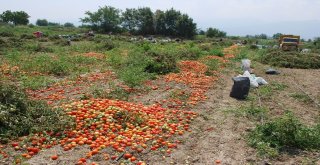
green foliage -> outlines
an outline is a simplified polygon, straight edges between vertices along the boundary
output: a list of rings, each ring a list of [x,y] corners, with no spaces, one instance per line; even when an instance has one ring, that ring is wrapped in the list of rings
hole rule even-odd
[[[70,72],[70,65],[66,62],[61,60],[57,61],[58,60],[52,60],[49,65],[48,67],[49,74],[53,74],[57,76],[65,76],[69,74]]]
[[[0,137],[0,141],[3,143],[7,142],[8,139],[13,137],[26,135],[34,132],[49,131],[61,131],[66,127],[70,126],[69,121],[64,115],[62,110],[58,109],[54,109],[50,108],[47,104],[41,102],[28,100],[27,96],[18,88],[16,86],[5,84],[4,82],[0,82]]]
[[[282,34],[283,33],[277,33],[273,35],[272,38],[278,40]]]
[[[123,13],[122,14],[122,24],[125,29],[126,30],[133,34],[138,34],[143,35],[150,34],[154,34],[154,30],[153,25],[154,27],[153,13],[149,7],[145,7],[143,8],[133,9],[135,8],[129,9],[127,8],[125,12]]]
[[[290,95],[289,96],[294,98],[305,103],[309,103],[312,102],[312,99],[309,99],[311,98],[307,95],[303,93],[294,93]]]
[[[307,149],[311,149],[320,150],[320,123],[314,126],[306,126],[300,123],[298,119],[294,117],[291,113],[288,113],[283,116],[272,121],[262,124],[258,125],[248,136],[248,143],[252,146],[258,149],[259,153],[263,155],[267,154],[268,156],[272,157],[277,156],[277,153],[286,149],[286,148]]]
[[[0,36],[3,37],[14,37],[14,33],[10,31],[2,31],[4,32],[0,32]]]
[[[209,28],[208,29],[206,33],[206,36],[210,38],[215,37],[226,37],[226,32],[222,31],[218,30],[220,29],[212,28],[211,27]]]
[[[97,12],[93,12],[87,11],[85,14],[88,16],[80,20],[83,22],[90,25],[92,29],[99,31],[106,32],[118,32],[127,31],[132,34],[147,35],[152,35],[154,34],[170,36],[188,38],[192,38],[196,33],[196,25],[193,21],[187,14],[183,14],[179,11],[177,11],[172,8],[164,12],[159,10],[153,13],[150,8],[146,7],[135,9],[134,8],[128,9],[128,8],[121,14],[120,10],[110,6],[106,6],[99,8]],[[121,24],[122,30],[120,27]]]
[[[69,41],[66,39],[57,39],[59,40],[55,40],[54,44],[60,46],[70,46],[71,45],[70,41]]]
[[[101,40],[98,42],[96,43],[100,43],[96,46],[100,49],[111,50],[116,47],[116,44],[110,39],[104,39],[106,40]]]
[[[217,49],[212,49],[211,51],[210,49],[210,54],[213,55],[221,57],[225,56],[224,55],[222,51],[223,50]]]
[[[52,22],[48,22],[48,26],[58,27],[61,26],[59,23]]]
[[[318,54],[314,54],[312,53],[307,55],[299,53],[299,52],[292,51],[286,52],[279,50],[269,50],[267,53],[262,56],[261,56],[259,60],[263,63],[275,66],[290,68],[297,68],[306,69],[308,68],[312,69],[316,69],[320,68],[320,57]]]
[[[120,17],[120,10],[110,6],[99,7],[98,11],[94,12],[87,11],[85,14],[88,16],[82,19],[81,18],[81,22],[90,24],[93,29],[105,32],[118,32],[119,30],[119,26],[121,22]]]
[[[108,83],[110,91],[106,91],[103,87],[98,87],[96,86],[91,89],[91,92],[94,98],[100,98],[113,99],[124,100],[128,100],[130,93],[130,92],[118,86],[117,86],[113,83]]]
[[[69,28],[70,27],[75,27],[73,23],[67,22],[62,26]]]
[[[210,76],[211,74],[212,76],[212,71],[217,71],[219,68],[220,67],[220,63],[218,59],[209,59],[204,62],[207,66],[208,68],[208,69],[206,73],[206,75]]]
[[[45,87],[46,87],[50,84],[54,82],[54,81],[49,78],[45,76],[22,76],[23,77],[20,77],[21,82],[22,80],[22,84],[23,88],[31,89],[36,90],[34,89],[39,89]]]
[[[37,19],[36,24],[38,26],[48,26],[48,21],[45,19]]]
[[[29,22],[28,18],[30,17],[26,12],[22,11],[18,11],[12,12],[10,10],[6,10],[8,11],[4,11],[1,15],[0,13],[0,20],[1,18],[2,22],[9,23],[13,23],[15,25],[27,25]]]
[[[31,34],[23,34],[19,37],[22,39],[34,39],[35,37]]]
[[[169,52],[158,51],[157,49],[153,49],[147,52],[148,57],[150,57],[153,59],[149,61],[148,60],[148,64],[145,68],[145,71],[151,73],[162,74],[166,74],[168,73],[177,71],[178,68],[177,67],[176,62],[177,64],[177,59],[174,55],[169,53]]]

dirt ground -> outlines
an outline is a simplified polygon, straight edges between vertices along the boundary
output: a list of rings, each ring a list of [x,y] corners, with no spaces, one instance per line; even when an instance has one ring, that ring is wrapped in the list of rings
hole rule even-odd
[[[275,160],[270,160],[256,155],[255,149],[251,148],[246,144],[244,136],[250,130],[255,127],[256,122],[225,112],[230,109],[234,109],[245,104],[245,101],[239,101],[230,97],[229,96],[233,83],[230,77],[238,75],[232,69],[225,72],[221,79],[216,83],[212,89],[207,92],[208,100],[199,104],[192,109],[200,114],[198,118],[193,123],[191,128],[192,132],[178,138],[182,143],[176,151],[174,151],[170,157],[164,157],[158,154],[150,153],[145,156],[147,162],[153,164],[215,164],[218,159],[223,164],[315,164],[320,164],[320,152],[295,151],[295,153],[283,153],[280,157]],[[285,111],[290,110],[304,123],[312,125],[320,118],[320,107],[316,107],[319,101],[320,83],[320,70],[287,69],[283,68],[277,69],[282,73],[278,75],[268,75],[263,72],[269,67],[258,63],[254,74],[264,78],[268,81],[270,85],[279,84],[286,86],[285,90],[273,93],[271,97],[266,99],[261,99],[262,106],[268,107],[271,118],[278,117],[282,115]],[[294,93],[302,93],[304,92],[316,101],[305,103],[290,96]],[[151,94],[149,98],[152,100],[154,94]],[[147,95],[144,99],[148,98]],[[163,92],[161,95],[165,95]]]

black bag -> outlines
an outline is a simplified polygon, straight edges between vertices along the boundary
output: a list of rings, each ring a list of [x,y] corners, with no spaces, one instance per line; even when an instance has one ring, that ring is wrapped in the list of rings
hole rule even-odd
[[[233,77],[234,84],[232,88],[232,90],[230,94],[230,98],[231,97],[238,99],[245,99],[248,95],[250,87],[250,79],[247,77]]]

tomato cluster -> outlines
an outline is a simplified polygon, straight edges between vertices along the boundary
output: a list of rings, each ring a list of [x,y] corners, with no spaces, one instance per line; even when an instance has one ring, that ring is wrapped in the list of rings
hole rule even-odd
[[[50,132],[40,133],[30,138],[24,143],[12,143],[12,146],[17,150],[27,151],[22,156],[26,158],[30,158],[38,153],[41,149],[50,148],[54,145],[61,145],[64,151],[68,151],[73,149],[77,146],[88,145],[90,148],[90,152],[84,154],[79,164],[84,163],[94,155],[107,151],[102,150],[109,147],[113,149],[112,156],[105,153],[105,160],[112,159],[117,159],[124,152],[123,158],[141,165],[134,154],[137,153],[152,151],[160,149],[166,151],[169,155],[172,149],[176,148],[178,143],[171,140],[173,135],[183,135],[185,131],[189,131],[189,123],[197,116],[196,112],[179,110],[171,110],[163,108],[157,104],[150,106],[146,106],[123,101],[119,101],[104,99],[93,99],[88,100],[79,101],[68,104],[62,106],[70,116],[74,118],[75,122],[75,128],[71,130],[63,132],[62,134]],[[50,158],[53,160],[58,159],[58,155],[54,155]]]

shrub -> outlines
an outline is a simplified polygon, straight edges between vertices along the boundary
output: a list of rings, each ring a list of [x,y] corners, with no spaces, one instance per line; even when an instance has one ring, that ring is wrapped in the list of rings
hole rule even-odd
[[[262,155],[266,154],[272,157],[277,155],[277,152],[283,151],[287,148],[304,149],[311,149],[320,150],[320,122],[315,126],[306,126],[300,123],[298,119],[294,117],[291,113],[287,113],[280,118],[279,118],[267,123],[258,125],[248,136],[248,143],[252,146],[258,149],[258,152]],[[274,153],[271,155],[267,153]]]
[[[70,126],[68,119],[64,117],[63,111],[58,109],[52,109],[46,104],[42,102],[29,100],[25,94],[18,87],[11,85],[5,84],[4,82],[0,82],[0,139],[1,143],[5,143],[8,139],[13,137],[26,135],[34,132],[49,131],[60,131],[69,126]]]
[[[299,53],[299,52],[292,51],[286,52],[279,50],[270,50],[260,57],[260,62],[271,65],[276,66],[290,68],[296,68],[305,69],[309,68],[312,69],[316,69],[320,68],[320,55],[318,54],[311,53],[307,55]]]
[[[35,37],[33,35],[27,34],[23,34],[19,37],[22,39],[34,39]]]
[[[14,37],[15,36],[13,32],[3,31],[5,32],[0,32],[0,36],[3,37]]]
[[[147,52],[147,55],[153,59],[148,61],[148,65],[145,67],[145,71],[151,73],[162,74],[166,74],[168,73],[177,71],[177,60],[175,56],[174,55],[167,52],[159,52],[154,50],[152,51]]]
[[[102,49],[111,50],[116,47],[114,42],[112,40],[108,39],[106,40],[104,40],[99,43],[98,47]]]
[[[30,46],[29,49],[30,49],[35,52],[53,52],[53,49],[50,48],[46,46],[39,43],[38,44]]]
[[[213,74],[212,73],[213,71],[217,71],[219,69],[220,63],[218,59],[209,59],[204,62],[207,66],[208,68],[208,69],[205,74],[209,76]]]
[[[57,39],[59,40],[55,40],[54,44],[60,46],[68,46],[71,44],[67,41],[69,40],[63,39]]]
[[[57,35],[51,35],[47,38],[49,38],[49,40],[53,41],[58,40],[61,38]]]
[[[51,62],[49,66],[49,74],[53,74],[57,76],[64,76],[69,74],[70,70],[69,65],[67,63],[60,60],[60,61],[55,60]]]
[[[218,57],[223,57],[224,55],[222,51],[218,49],[212,49],[210,52],[211,55],[220,56]]]

